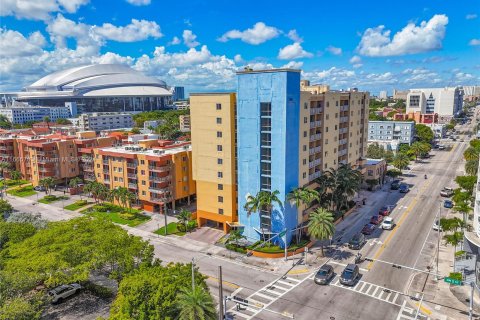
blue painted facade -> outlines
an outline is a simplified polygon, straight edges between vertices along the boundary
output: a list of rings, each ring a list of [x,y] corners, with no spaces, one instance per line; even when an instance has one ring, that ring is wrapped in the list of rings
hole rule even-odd
[[[240,224],[244,225],[244,234],[251,242],[262,238],[262,230],[261,226],[265,226],[265,219],[261,220],[260,213],[256,212],[249,215],[244,208],[247,195],[256,195],[260,190],[279,191],[279,198],[283,203],[282,207],[275,203],[271,215],[270,231],[263,228],[263,232],[270,232],[271,236],[287,229],[287,243],[290,243],[292,237],[291,230],[297,227],[297,210],[285,200],[286,195],[293,189],[298,187],[299,167],[299,133],[300,91],[300,73],[292,70],[276,70],[272,71],[239,73],[237,77],[237,136],[238,214]],[[283,240],[277,237],[275,242],[283,246]],[[264,115],[270,105],[271,117]],[[268,122],[270,117],[271,129],[265,129]],[[270,156],[265,157],[266,149],[270,149]],[[264,142],[270,138],[269,144]],[[270,181],[269,186],[264,181]]]

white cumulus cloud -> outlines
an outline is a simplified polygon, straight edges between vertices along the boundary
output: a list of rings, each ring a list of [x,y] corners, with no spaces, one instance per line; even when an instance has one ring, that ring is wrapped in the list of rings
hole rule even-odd
[[[280,67],[283,68],[300,69],[301,69],[304,63],[301,61],[289,61],[288,63]]]
[[[92,26],[92,32],[97,35],[98,35],[107,40],[113,40],[119,42],[132,42],[144,40],[150,38],[159,38],[164,35],[160,32],[160,26],[154,21],[132,19],[130,24],[123,26],[116,26],[109,23],[105,23],[101,26]]]
[[[168,41],[168,45],[177,45],[181,43],[181,41],[178,37],[174,36],[172,40],[169,43]]]
[[[299,36],[296,30],[294,29],[292,30],[290,30],[287,35],[288,38],[295,42],[301,43],[303,42],[303,38]]]
[[[27,37],[26,37],[18,31],[3,29],[0,28],[0,57],[7,57],[28,56],[42,52],[42,48],[46,43],[44,36],[38,31],[34,32]]]
[[[182,35],[183,41],[186,46],[190,48],[196,47],[197,46],[201,44],[197,41],[196,40],[197,36],[190,30],[184,30]]]
[[[142,6],[149,5],[151,2],[151,0],[125,0],[129,3],[136,6]]]
[[[300,43],[297,42],[290,45],[285,46],[285,47],[280,49],[278,55],[278,59],[285,60],[290,60],[302,58],[309,58],[313,56],[313,54],[308,52],[303,49]]]
[[[326,49],[328,52],[334,55],[341,55],[342,53],[342,49],[338,47],[330,46],[329,45]]]
[[[473,39],[469,41],[469,45],[474,46],[476,46],[480,45],[480,39]]]
[[[241,31],[234,29],[226,32],[217,40],[221,42],[226,42],[232,39],[239,39],[245,42],[253,45],[257,45],[265,42],[278,36],[281,32],[280,30],[274,27],[268,26],[262,22],[257,22],[253,27],[245,30]]]
[[[368,28],[363,34],[360,42],[357,48],[358,52],[363,55],[376,57],[385,56],[394,56],[427,52],[440,49],[442,48],[442,42],[445,36],[446,26],[448,23],[448,17],[443,14],[435,15],[428,21],[422,21],[418,26],[411,22],[406,25],[402,30],[398,32],[390,38],[391,30],[385,30],[385,26],[381,25],[375,28]]]
[[[90,0],[43,0],[39,1],[31,0],[1,0],[0,9],[0,16],[14,16],[19,19],[40,20],[47,20],[51,18],[49,14],[61,11],[65,11],[69,13],[75,13],[80,6],[87,4]]]

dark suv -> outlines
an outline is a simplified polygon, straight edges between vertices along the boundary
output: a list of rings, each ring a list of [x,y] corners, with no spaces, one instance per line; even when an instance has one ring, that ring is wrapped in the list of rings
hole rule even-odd
[[[360,275],[359,273],[359,269],[358,265],[354,264],[348,264],[343,271],[340,277],[340,283],[344,285],[353,286],[356,282]]]
[[[366,243],[366,239],[364,235],[361,233],[357,233],[359,234],[354,235],[350,241],[349,240],[348,247],[351,249],[356,250],[360,250],[362,246]]]
[[[400,180],[394,180],[391,184],[391,190],[398,190],[400,186]]]

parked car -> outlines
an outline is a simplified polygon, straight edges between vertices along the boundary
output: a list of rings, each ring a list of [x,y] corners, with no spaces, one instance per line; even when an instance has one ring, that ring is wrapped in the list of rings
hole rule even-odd
[[[46,191],[46,188],[43,186],[42,186],[38,185],[40,186],[35,186],[34,189],[36,191]]]
[[[439,220],[436,220],[433,225],[433,227],[432,227],[434,231],[441,231],[441,232],[443,231],[442,228],[439,223]]]
[[[81,285],[77,283],[71,283],[73,284],[68,284],[59,286],[47,292],[50,297],[52,303],[56,303],[60,302],[70,296],[75,294],[81,290]]]
[[[454,193],[453,189],[449,187],[445,187],[441,190],[440,195],[443,197],[451,197]]]
[[[394,180],[391,184],[391,190],[398,190],[400,185],[400,180]]]
[[[409,186],[407,184],[403,183],[401,184],[400,184],[399,188],[399,192],[401,193],[405,193],[409,192]]]
[[[379,215],[386,216],[388,216],[391,212],[391,210],[389,206],[383,206],[379,211]]]
[[[371,217],[370,222],[372,224],[376,225],[380,224],[383,220],[383,216],[381,215],[375,215]]]
[[[365,234],[359,233],[355,235],[354,235],[350,241],[349,240],[348,247],[351,249],[356,250],[360,250],[361,248],[366,242],[367,241],[364,235]]]
[[[447,209],[453,208],[454,204],[453,205],[453,201],[449,200],[444,200],[444,208],[449,208]]]
[[[392,230],[394,227],[395,226],[393,218],[389,217],[386,217],[381,225],[382,229],[387,230]]]
[[[438,148],[440,150],[444,150],[447,148],[445,146],[441,145],[439,145]]]
[[[343,271],[340,277],[340,283],[344,285],[353,286],[356,282],[360,275],[359,273],[359,269],[358,265],[354,264],[348,264]]]
[[[314,282],[321,285],[326,285],[335,275],[333,267],[331,265],[325,264],[319,269],[314,278]]]
[[[371,235],[375,230],[376,226],[373,224],[368,223],[368,224],[365,225],[362,230],[361,233],[365,235]]]

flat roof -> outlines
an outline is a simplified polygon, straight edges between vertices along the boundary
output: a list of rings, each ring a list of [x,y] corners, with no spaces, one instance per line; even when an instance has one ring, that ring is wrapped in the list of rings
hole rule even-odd
[[[118,153],[127,154],[143,154],[153,156],[166,155],[175,154],[187,150],[191,150],[191,144],[182,143],[181,145],[175,147],[174,148],[175,144],[164,147],[151,147],[146,149],[137,144],[126,145],[114,147],[108,147],[98,148],[99,151]],[[154,153],[154,150],[161,150],[165,152],[161,154]],[[135,150],[129,150],[132,148],[139,148],[143,151]],[[124,148],[130,148],[128,150]]]
[[[236,94],[236,92],[202,92],[198,93],[191,93],[188,95],[193,96],[201,96],[218,95],[227,95]]]
[[[237,71],[236,74],[240,74],[259,73],[265,73],[284,72],[295,72],[299,73],[302,71],[299,69],[281,68],[277,68],[279,69],[272,69],[254,70],[249,70]]]

